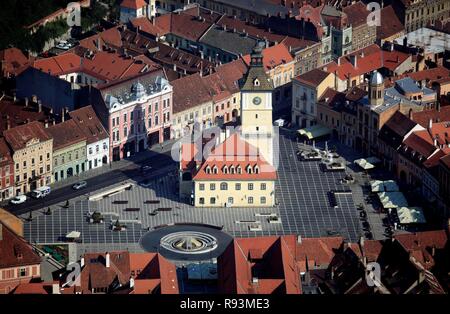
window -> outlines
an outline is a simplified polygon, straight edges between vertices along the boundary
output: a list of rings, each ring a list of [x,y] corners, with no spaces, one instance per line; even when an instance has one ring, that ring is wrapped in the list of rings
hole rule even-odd
[[[23,161],[23,166],[25,169],[26,165],[26,161]]]
[[[200,191],[204,191],[205,189],[205,184],[201,183],[200,185],[199,183],[199,189]]]
[[[241,183],[236,183],[235,186],[236,191],[237,190],[241,190]]]
[[[19,163],[16,163],[16,167],[15,167],[17,171],[19,168]]]
[[[128,129],[126,126],[124,129],[124,134],[123,132],[125,138],[126,136],[127,138],[128,133]]]
[[[127,122],[127,114],[126,112],[123,116],[124,122]]]
[[[254,188],[254,187],[253,183],[248,183],[248,190],[253,190]]]
[[[234,198],[232,197],[228,197],[228,199],[227,203],[230,205],[232,205],[234,202]]]
[[[266,204],[266,197],[261,197],[260,200],[261,205],[262,204]]]
[[[211,183],[210,185],[210,189],[211,191],[215,190],[215,183]]]
[[[228,190],[228,187],[227,183],[224,182],[220,184],[220,190]]]
[[[19,271],[19,276],[21,277],[25,277],[26,275],[26,268],[20,268]]]
[[[253,197],[248,197],[248,204],[253,204]]]
[[[202,205],[206,204],[205,203],[205,199],[202,197],[200,198],[199,199],[199,203]]]
[[[261,183],[261,190],[266,190],[266,183]]]
[[[90,156],[93,152],[92,147],[90,147],[89,150],[89,151]],[[114,138],[116,137],[114,136],[113,136]],[[115,135],[114,132],[113,134]],[[114,140],[114,139],[113,138],[113,140]]]

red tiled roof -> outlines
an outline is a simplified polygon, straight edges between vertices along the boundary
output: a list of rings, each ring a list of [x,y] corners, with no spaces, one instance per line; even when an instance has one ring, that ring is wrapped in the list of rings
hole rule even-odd
[[[31,245],[22,238],[14,233],[14,232],[5,225],[0,222],[0,269],[9,268],[28,265],[38,265],[41,263],[41,259],[37,253],[35,253]]]
[[[49,136],[53,138],[53,151],[58,150],[63,148],[86,140],[84,133],[76,124],[73,119],[51,126],[45,130],[49,135]]]
[[[14,128],[4,131],[4,137],[11,147],[13,151],[15,151],[26,147],[26,145],[30,140],[34,139],[38,139],[41,141],[46,141],[52,138],[46,133],[44,128],[40,122],[34,121],[27,124],[14,127]]]
[[[312,87],[316,87],[326,79],[330,74],[330,73],[324,71],[319,69],[314,69],[310,71],[300,75],[295,78],[295,80],[308,85]]]
[[[293,294],[297,294],[301,293],[301,286],[299,280],[299,273],[295,264],[294,252],[295,240],[295,236],[286,236],[278,237],[274,236],[272,237],[266,237],[234,239],[222,255],[218,258],[219,287],[220,292],[226,293],[251,294],[270,294],[274,293]],[[250,251],[258,250],[262,259],[254,259],[250,258]],[[258,279],[258,283],[252,283],[254,278]]]
[[[25,100],[22,100],[14,102],[12,98],[8,97],[3,97],[0,102],[0,131],[6,130],[8,125],[8,119],[9,121],[9,127],[13,128],[16,126],[24,124],[24,123],[34,121],[38,121],[43,123],[47,120],[51,120],[50,108],[43,105],[40,113],[38,104],[33,102],[30,100],[27,107],[25,107]]]
[[[370,12],[367,9],[366,5],[361,1],[354,3],[353,5],[347,6],[342,9],[343,12],[347,15],[349,24],[354,28],[363,24],[367,23],[367,17]]]
[[[411,150],[417,152],[423,156],[427,159],[436,151],[436,147],[433,145],[433,141],[427,130],[418,131],[413,133],[405,139],[403,143],[407,147]]]
[[[33,282],[34,283],[29,282],[31,283],[23,283],[19,284],[13,292],[13,294],[51,294],[52,292],[52,283],[42,282],[37,283]]]
[[[263,63],[266,71],[270,71],[280,65],[286,64],[291,62],[294,60],[288,49],[283,43],[276,45],[263,49],[262,53],[263,55]],[[243,57],[244,62],[249,66],[251,59],[250,54]]]
[[[197,17],[187,14],[179,12],[181,13],[173,13],[165,14],[156,18],[156,24],[163,32],[167,33],[171,33],[178,36],[194,41],[199,41],[200,38],[213,24],[207,21],[201,20]]]
[[[424,163],[424,167],[429,168],[431,168],[437,166],[442,158],[447,154],[441,149],[433,155]]]
[[[382,40],[388,38],[401,32],[405,30],[403,23],[401,21],[395,12],[395,11],[391,5],[383,7],[380,14],[381,20],[380,26],[377,26],[377,39]]]
[[[171,84],[173,87],[173,114],[183,111],[187,109],[207,102],[212,100],[207,87],[203,83],[203,78],[197,73],[172,81]]]
[[[4,75],[11,74],[15,75],[19,74],[20,70],[29,62],[28,58],[24,55],[20,49],[16,48],[9,48],[1,51],[0,52],[1,71]]]
[[[148,4],[144,1],[146,0],[123,0],[120,5],[122,7],[124,7],[132,9],[139,9],[147,5]]]
[[[109,137],[107,133],[91,105],[69,112],[69,115],[72,119],[78,126],[83,133],[86,138],[88,144],[90,144]]]
[[[432,248],[443,250],[447,244],[448,238],[445,230],[438,230],[436,231],[427,231],[410,234],[401,234],[395,235],[395,239],[402,245],[404,249],[412,255],[416,260],[416,261],[421,263],[426,269],[430,269],[434,264],[434,258],[432,255]]]
[[[275,168],[265,161],[263,157],[258,154],[257,149],[242,139],[238,133],[234,133],[219,145],[215,147],[203,163],[200,168],[194,176],[194,180],[275,180],[277,176]],[[232,166],[236,169],[240,166],[241,174],[236,171],[231,174],[229,170]],[[213,173],[216,166],[217,174]],[[259,170],[258,173],[254,173],[256,168]],[[225,166],[228,169],[225,174]],[[252,172],[248,171],[249,166]]]
[[[393,71],[411,56],[408,54],[397,51],[382,51],[380,47],[375,44],[372,45],[339,58],[340,62],[340,65],[334,61],[322,67],[325,70],[330,73],[336,73],[341,80],[347,80],[349,74],[351,78],[366,74],[384,67]],[[350,56],[356,56],[356,68],[351,62]]]
[[[2,167],[5,165],[12,164],[13,162],[9,148],[4,138],[2,136],[0,139],[0,166]]]
[[[450,70],[449,70],[442,66],[438,66],[438,67],[415,72],[405,74],[413,79],[413,80],[418,81],[435,81],[447,78],[448,79],[450,79]]]
[[[101,80],[111,81],[128,77],[153,69],[161,67],[145,56],[141,55],[136,57],[126,57],[114,52],[102,51],[98,51],[91,57],[87,58],[83,58],[73,53],[62,54],[51,58],[41,59],[34,62],[33,67],[34,67],[52,75],[60,75],[77,72],[84,72],[93,76]]]
[[[87,38],[80,40],[80,46],[91,50],[92,51],[98,51],[97,44],[98,42],[101,48],[105,44],[112,45],[116,47],[122,47],[122,40],[121,35],[118,28],[121,26],[117,26],[104,31]]]
[[[335,254],[335,250],[336,250],[342,245],[343,241],[343,237],[326,237],[322,238],[302,238],[300,243],[296,242],[296,250],[295,248],[297,264],[299,265],[300,271],[304,272],[307,268],[306,263],[308,263],[308,268],[312,269],[315,267],[325,267],[329,265]]]
[[[382,249],[382,245],[381,241],[375,240],[364,240],[364,243],[360,248],[362,252],[361,253],[367,258],[367,262],[373,262],[377,261]]]
[[[449,154],[445,156],[440,159],[442,164],[446,166],[449,170],[450,168],[450,154]]]
[[[440,122],[438,121],[445,122],[450,121],[450,106],[443,106],[445,107],[441,107],[439,112],[437,109],[425,110],[418,112],[414,112],[412,118],[415,122],[421,125],[422,127],[427,128],[429,123],[430,119],[434,122]]]
[[[154,36],[160,36],[164,33],[157,25],[152,23],[147,17],[143,17],[139,18],[136,18],[132,20],[131,19],[131,23],[135,28],[140,27],[140,30],[146,33],[150,34]]]

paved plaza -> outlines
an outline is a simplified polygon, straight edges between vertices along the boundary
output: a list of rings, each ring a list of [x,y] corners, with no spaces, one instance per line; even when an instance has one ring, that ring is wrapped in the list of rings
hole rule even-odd
[[[33,243],[48,243],[61,242],[66,234],[71,231],[80,231],[82,242],[78,249],[80,253],[89,251],[121,250],[140,251],[139,240],[147,232],[158,226],[176,223],[200,223],[223,227],[224,231],[235,237],[248,237],[293,234],[297,234],[303,237],[315,237],[343,235],[349,241],[357,241],[364,234],[356,205],[362,202],[364,198],[362,187],[358,184],[361,180],[357,179],[357,184],[344,185],[340,182],[345,172],[322,172],[319,161],[299,161],[296,155],[299,144],[286,133],[280,138],[280,166],[278,172],[278,181],[276,186],[277,206],[268,208],[198,208],[179,202],[176,185],[177,177],[173,172],[152,181],[150,186],[144,187],[131,179],[126,181],[135,184],[131,190],[126,190],[98,201],[89,201],[87,195],[70,202],[69,208],[64,208],[61,204],[52,206],[52,215],[44,215],[45,209],[33,212],[34,218],[31,222],[25,222],[25,237]],[[87,219],[87,212],[101,211],[106,221],[102,224],[90,224]],[[128,227],[123,231],[112,231],[110,225],[117,220]],[[282,223],[270,223],[266,214],[276,214]],[[339,191],[335,195],[336,205],[330,201],[330,191]],[[375,216],[371,217],[375,225],[381,220]],[[147,203],[158,200],[158,204]],[[347,172],[354,173],[351,169],[347,168]],[[123,201],[129,201],[125,204],[119,204]],[[338,152],[343,155],[339,146]],[[22,216],[27,219],[28,214]]]

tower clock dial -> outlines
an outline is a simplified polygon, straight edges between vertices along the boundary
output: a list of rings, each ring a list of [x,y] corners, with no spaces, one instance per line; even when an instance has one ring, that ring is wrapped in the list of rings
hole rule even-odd
[[[257,105],[261,104],[262,101],[260,97],[256,96],[258,97],[254,97],[252,101],[253,103],[253,104]]]

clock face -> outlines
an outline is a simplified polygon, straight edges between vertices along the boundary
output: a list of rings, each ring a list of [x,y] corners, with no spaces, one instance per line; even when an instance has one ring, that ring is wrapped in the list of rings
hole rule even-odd
[[[253,104],[257,105],[261,104],[262,101],[260,97],[254,97],[252,101],[253,103]]]

